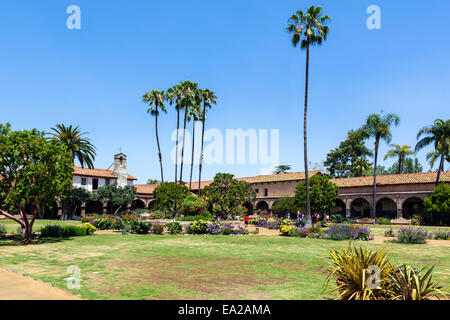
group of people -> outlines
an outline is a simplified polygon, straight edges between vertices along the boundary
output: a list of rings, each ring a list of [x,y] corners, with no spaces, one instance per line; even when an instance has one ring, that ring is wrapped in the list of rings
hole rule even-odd
[[[328,214],[326,215],[322,213],[317,213],[317,212],[312,215],[312,223],[314,224],[320,221],[324,221],[327,222],[329,221],[329,216]],[[304,214],[302,212],[298,211],[297,210],[297,214],[296,221],[297,219],[297,223],[299,226],[304,218]],[[244,220],[246,226],[248,226],[249,222],[249,216],[247,215],[245,215]],[[286,216],[286,219],[291,219],[290,213],[288,212]]]

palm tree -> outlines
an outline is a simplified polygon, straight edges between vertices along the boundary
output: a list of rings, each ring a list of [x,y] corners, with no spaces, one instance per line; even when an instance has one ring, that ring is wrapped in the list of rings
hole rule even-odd
[[[72,160],[75,164],[75,159],[79,162],[81,167],[85,166],[91,169],[95,168],[94,167],[93,162],[94,162],[96,153],[95,148],[92,144],[89,138],[82,137],[89,133],[85,132],[81,132],[79,126],[73,127],[72,125],[66,126],[62,124],[57,124],[55,128],[51,128],[54,132],[51,138],[60,142],[67,147],[67,148],[72,154]]]
[[[179,182],[183,182],[183,174],[184,156],[185,144],[186,128],[188,116],[190,111],[189,111],[194,102],[195,95],[198,85],[197,83],[187,80],[180,84],[182,92],[183,92],[182,107],[184,110],[184,117],[183,138],[181,158],[180,173],[180,177]]]
[[[285,173],[290,170],[291,170],[291,166],[289,165],[280,165],[276,167],[275,168],[275,169],[273,173],[274,174],[278,174]]]
[[[306,224],[307,226],[311,225],[311,214],[309,188],[308,166],[307,149],[307,115],[309,76],[309,56],[310,46],[317,44],[320,45],[326,40],[329,29],[324,23],[331,20],[328,15],[322,15],[322,9],[319,5],[318,7],[310,6],[305,14],[301,9],[294,13],[289,20],[289,24],[286,29],[292,36],[291,41],[294,47],[300,44],[300,49],[306,49],[306,61],[305,84],[304,124],[304,153],[305,173],[306,195]]]
[[[158,155],[160,164],[161,176],[161,182],[164,182],[163,166],[162,161],[162,157],[159,140],[158,131],[158,122],[159,108],[165,113],[167,113],[166,109],[164,105],[166,98],[165,94],[163,90],[153,90],[150,92],[145,93],[142,99],[142,102],[150,104],[147,112],[148,113],[155,117],[155,129],[158,151]]]
[[[188,121],[192,120],[193,125],[192,138],[192,147],[191,162],[190,175],[189,186],[189,190],[191,190],[192,181],[193,169],[194,161],[195,139],[195,127],[196,121],[200,120],[200,113],[199,115],[201,104],[202,98],[201,94],[201,90],[197,89],[195,92],[194,102],[190,107],[188,117]]]
[[[402,165],[404,160],[407,156],[416,154],[416,152],[412,150],[410,150],[411,146],[407,145],[399,146],[401,145],[395,144],[391,144],[390,147],[394,149],[392,149],[388,150],[387,154],[385,155],[384,160],[388,159],[389,158],[398,158],[398,174],[402,173],[403,169]]]
[[[400,121],[399,117],[395,114],[388,114],[384,115],[380,114],[372,114],[367,117],[366,123],[362,128],[364,134],[366,138],[374,138],[375,142],[374,145],[375,154],[374,155],[374,170],[373,189],[372,218],[375,218],[376,210],[376,186],[377,166],[377,162],[378,152],[380,140],[384,140],[388,144],[392,139],[391,128],[393,125],[398,126]]]
[[[430,166],[432,170],[434,166],[436,161],[439,159],[440,160],[442,153],[441,149],[443,148],[439,145],[437,149],[438,150],[431,151],[427,153],[426,158],[430,165]],[[446,162],[450,162],[450,154],[448,151],[445,159]]]
[[[175,183],[177,182],[178,174],[177,175],[178,155],[179,133],[180,111],[183,107],[182,101],[183,99],[183,94],[184,94],[182,85],[181,83],[179,84],[174,86],[167,90],[167,95],[166,93],[167,98],[171,104],[175,103],[175,107],[177,112],[177,117],[176,146],[175,167]]]
[[[51,128],[54,132],[51,137],[51,139],[55,140],[64,145],[71,152],[73,164],[77,159],[81,166],[82,167],[87,166],[88,168],[93,169],[96,154],[95,147],[89,138],[83,137],[88,132],[81,132],[79,126],[73,127],[72,125],[66,126],[62,124],[57,124],[55,128]],[[69,197],[70,191],[68,189],[62,202],[63,210],[62,219],[71,219],[71,201]]]
[[[358,172],[358,176],[361,177],[363,176],[363,172],[369,169],[371,165],[371,164],[364,156],[360,156],[354,160],[353,166],[354,170]]]
[[[200,115],[200,118],[202,122],[201,148],[200,151],[199,173],[198,188],[198,194],[200,197],[201,193],[201,189],[200,187],[202,171],[203,157],[204,136],[206,117],[207,108],[210,109],[212,104],[216,105],[217,96],[215,94],[212,90],[208,89],[201,90],[201,92],[203,105],[203,109]]]
[[[436,187],[439,183],[441,170],[443,172],[446,157],[448,157],[450,146],[450,120],[437,119],[432,126],[427,127],[423,128],[419,131],[417,135],[417,139],[420,139],[420,137],[424,136],[421,140],[417,142],[415,150],[418,151],[431,144],[434,144],[435,152],[438,152],[440,155],[440,162],[437,174],[436,183]]]

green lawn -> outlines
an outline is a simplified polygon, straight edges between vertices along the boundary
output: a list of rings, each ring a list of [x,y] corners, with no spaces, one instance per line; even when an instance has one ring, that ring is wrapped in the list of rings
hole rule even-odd
[[[321,291],[328,269],[328,250],[347,246],[348,242],[338,242],[326,240],[255,235],[243,236],[204,236],[186,235],[172,236],[104,234],[55,241],[45,241],[26,246],[18,246],[10,240],[0,240],[0,266],[12,269],[66,290],[67,266],[77,265],[81,270],[81,289],[71,291],[89,299],[325,299],[333,297]],[[450,291],[450,247],[427,245],[411,245],[388,243],[387,251],[393,262],[422,266],[430,264],[436,265],[434,278],[446,286],[443,290]],[[386,244],[352,242],[363,247],[380,248]]]
[[[33,227],[33,231],[35,232],[39,232],[41,228],[47,225],[52,224],[52,225],[57,224],[61,225],[68,224],[79,224],[82,222],[78,221],[53,220],[37,219],[36,219],[34,224]],[[5,225],[8,233],[16,233],[18,228],[19,228],[19,224],[17,222],[10,220],[0,220],[0,225]]]

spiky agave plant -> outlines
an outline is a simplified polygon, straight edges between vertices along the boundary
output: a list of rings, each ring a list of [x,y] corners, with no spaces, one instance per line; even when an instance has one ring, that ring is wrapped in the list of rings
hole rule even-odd
[[[429,300],[433,298],[439,299],[438,293],[446,298],[446,294],[440,290],[444,287],[432,281],[432,273],[434,266],[427,267],[417,270],[410,266],[404,265],[390,274],[391,289],[394,293],[393,299],[400,300]]]
[[[332,269],[326,279],[324,290],[328,289],[332,279],[336,279],[337,287],[329,291],[331,292],[339,292],[337,300],[380,300],[389,299],[392,295],[390,280],[390,273],[396,268],[389,263],[385,253],[386,247],[377,251],[361,248],[355,248],[350,245],[341,251],[334,250],[330,251],[332,261],[331,265]],[[380,272],[374,279],[370,279],[372,273],[368,271],[373,268]]]

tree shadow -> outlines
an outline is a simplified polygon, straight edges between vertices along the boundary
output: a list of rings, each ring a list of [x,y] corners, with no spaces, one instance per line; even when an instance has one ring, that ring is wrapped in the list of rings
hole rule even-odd
[[[21,239],[18,238],[17,235],[8,235],[3,238],[0,238],[0,247],[11,246],[9,247],[22,246],[29,246],[45,244],[52,243],[57,243],[72,239],[72,237],[62,238],[38,238],[40,237],[33,238],[31,243],[29,244],[22,244],[20,243]]]

